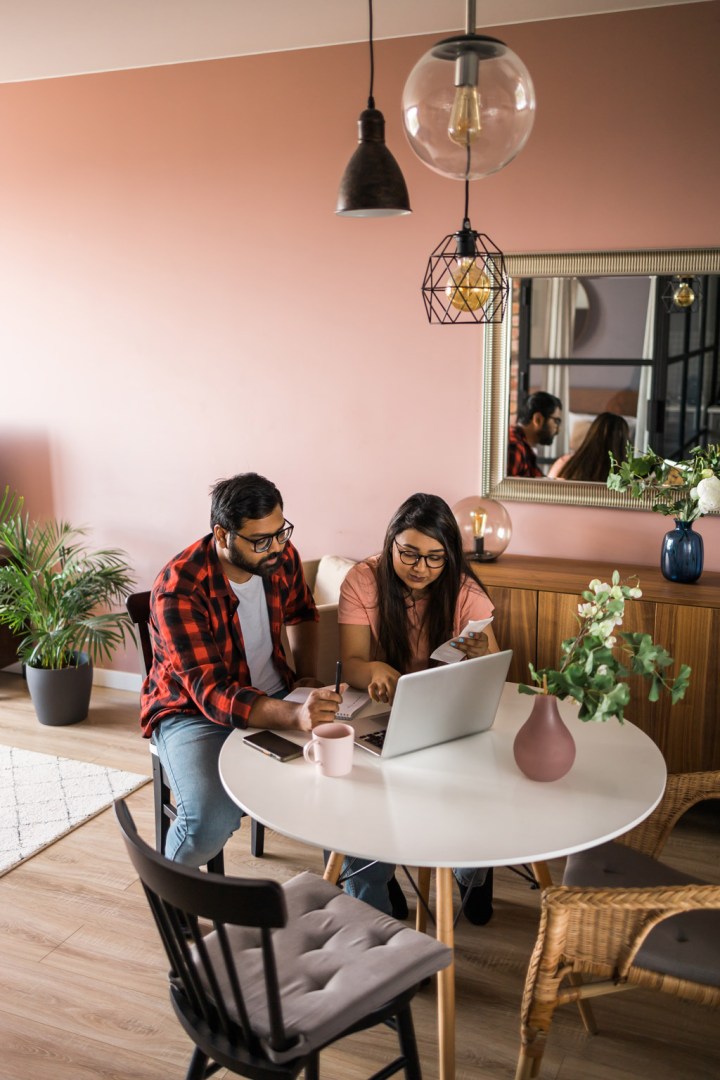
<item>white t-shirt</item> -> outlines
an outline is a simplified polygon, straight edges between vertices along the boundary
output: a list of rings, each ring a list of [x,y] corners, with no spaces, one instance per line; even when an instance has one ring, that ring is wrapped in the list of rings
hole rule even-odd
[[[271,632],[265,592],[262,579],[259,575],[252,575],[247,582],[241,583],[228,581],[239,602],[237,613],[241,628],[252,686],[269,694],[274,694],[284,689],[284,684],[274,665]]]

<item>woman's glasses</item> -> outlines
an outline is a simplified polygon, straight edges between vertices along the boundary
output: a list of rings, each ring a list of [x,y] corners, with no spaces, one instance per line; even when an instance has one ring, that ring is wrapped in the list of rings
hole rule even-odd
[[[422,555],[409,549],[401,548],[395,539],[394,543],[397,549],[400,561],[405,565],[410,566],[414,566],[424,559],[427,569],[438,569],[444,566],[446,559],[446,553],[433,553],[426,555]]]
[[[294,529],[294,525],[286,521],[284,527],[273,534],[269,534],[254,538],[245,537],[238,533],[234,534],[240,538],[251,544],[255,553],[263,553],[269,551],[274,539],[282,546],[290,539]]]

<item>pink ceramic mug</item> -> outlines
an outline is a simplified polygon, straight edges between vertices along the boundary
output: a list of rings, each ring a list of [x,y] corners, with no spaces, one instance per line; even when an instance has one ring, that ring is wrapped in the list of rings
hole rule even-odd
[[[339,777],[347,774],[352,770],[354,747],[354,728],[348,724],[336,722],[332,723],[323,723],[314,728],[311,740],[303,747],[306,760],[318,765],[322,775],[330,777]]]

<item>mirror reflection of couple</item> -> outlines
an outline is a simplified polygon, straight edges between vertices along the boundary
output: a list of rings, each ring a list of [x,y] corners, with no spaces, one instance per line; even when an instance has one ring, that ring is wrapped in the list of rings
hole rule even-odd
[[[512,477],[545,478],[544,474],[538,463],[536,448],[551,445],[558,433],[563,420],[561,399],[545,391],[536,391],[528,396],[518,410],[517,423],[510,427],[508,441],[507,475]],[[554,461],[547,474],[548,478],[605,483],[610,469],[610,452],[618,461],[624,457],[626,445],[630,437],[629,427],[624,417],[612,412],[602,412],[594,418],[579,446]]]
[[[333,720],[342,696],[317,680],[317,608],[306,582],[300,556],[290,540],[294,526],[285,518],[282,496],[274,484],[253,472],[217,482],[211,492],[210,532],[170,560],[160,572],[151,591],[150,622],[153,662],[141,693],[141,720],[144,736],[152,738],[176,800],[177,816],[167,834],[165,856],[198,868],[218,853],[240,825],[242,812],[223,789],[217,763],[223,743],[233,729],[247,727],[310,731],[319,723]],[[402,504],[390,521],[381,552],[353,566],[343,583],[339,605],[340,653],[346,678],[379,701],[391,702],[400,674],[429,667],[431,651],[450,638],[463,656],[474,657],[499,650],[491,629],[459,637],[468,621],[489,618],[494,608],[465,559],[460,530],[448,504],[438,496],[416,493]],[[408,907],[391,865],[347,859],[345,889],[388,914],[405,917]],[[455,872],[468,919],[482,925],[492,916],[492,871],[459,868]],[[298,684],[313,688],[303,705],[283,700]],[[283,627],[288,631],[295,669],[290,668],[282,643]]]

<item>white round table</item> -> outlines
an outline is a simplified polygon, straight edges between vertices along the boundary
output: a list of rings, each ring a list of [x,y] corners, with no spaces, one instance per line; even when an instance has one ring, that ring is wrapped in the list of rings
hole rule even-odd
[[[532,700],[507,683],[491,731],[384,761],[357,747],[352,773],[342,778],[327,778],[302,758],[282,763],[243,745],[244,730],[231,733],[220,754],[220,776],[228,793],[252,818],[289,837],[339,853],[412,866],[437,869],[437,937],[453,946],[452,867],[533,864],[543,884],[548,880],[541,865],[547,860],[592,847],[622,834],[647,817],[662,797],[666,780],[665,763],[657,746],[633,724],[579,722],[576,707],[561,701],[560,710],[575,739],[578,754],[570,772],[558,782],[541,783],[528,780],[518,770],[511,751],[515,734],[530,712]],[[440,1080],[454,1076],[454,975],[452,967],[439,974]],[[373,728],[372,722],[359,717],[353,722],[360,733]],[[284,734],[301,744],[310,736],[297,732]]]

